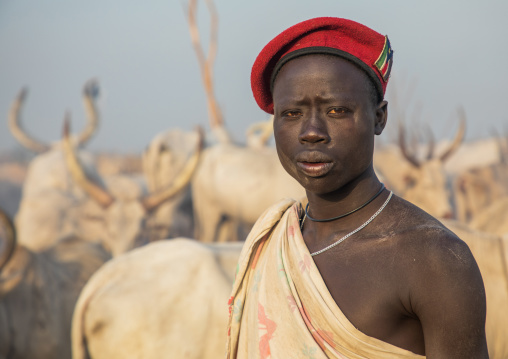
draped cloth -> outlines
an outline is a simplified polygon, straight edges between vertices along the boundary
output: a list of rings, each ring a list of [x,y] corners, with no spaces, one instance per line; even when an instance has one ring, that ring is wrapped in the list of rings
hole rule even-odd
[[[283,200],[263,213],[257,221],[247,239],[240,256],[229,306],[230,315],[228,327],[227,358],[251,359],[256,358],[304,358],[308,359],[331,358],[425,358],[413,353],[364,334],[354,327],[340,310],[328,290],[305,244],[300,230],[299,219],[301,208],[300,203],[293,200]]]

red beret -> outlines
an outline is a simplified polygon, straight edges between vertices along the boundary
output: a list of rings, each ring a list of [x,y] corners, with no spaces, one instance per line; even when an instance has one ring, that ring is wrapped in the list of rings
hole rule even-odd
[[[346,19],[331,17],[320,17],[301,22],[285,30],[268,43],[262,50],[257,57],[252,68],[251,77],[251,86],[256,101],[261,109],[268,113],[273,114],[272,88],[275,77],[282,66],[291,59],[308,54],[330,54],[342,57],[356,64],[365,71],[374,83],[377,91],[381,98],[384,96],[391,69],[393,54],[388,37],[381,34],[359,23]]]

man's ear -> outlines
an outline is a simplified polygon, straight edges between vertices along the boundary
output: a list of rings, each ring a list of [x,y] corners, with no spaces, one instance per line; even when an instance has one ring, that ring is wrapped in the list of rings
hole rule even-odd
[[[376,111],[375,128],[375,135],[380,135],[383,131],[385,127],[387,122],[388,110],[388,102],[384,100],[378,104]]]

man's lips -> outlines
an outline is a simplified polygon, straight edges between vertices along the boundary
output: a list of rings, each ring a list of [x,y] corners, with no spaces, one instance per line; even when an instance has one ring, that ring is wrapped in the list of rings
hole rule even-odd
[[[318,163],[324,163],[333,162],[333,159],[331,158],[327,155],[322,152],[316,151],[305,151],[297,154],[295,158],[296,162]]]
[[[299,161],[295,163],[300,169],[304,173],[308,176],[311,177],[319,177],[325,175],[333,167],[333,163],[331,162],[315,162]]]
[[[332,167],[333,165],[332,159],[325,154],[321,152],[315,151],[307,151],[298,154],[295,159],[298,167],[308,176],[313,177],[317,177],[325,175]]]
[[[333,164],[332,162],[297,162],[297,166],[307,175],[311,177],[319,177],[324,175],[332,168]]]

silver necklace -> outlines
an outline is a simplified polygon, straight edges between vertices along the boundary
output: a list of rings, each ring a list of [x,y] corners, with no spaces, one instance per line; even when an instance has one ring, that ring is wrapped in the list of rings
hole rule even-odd
[[[323,219],[316,219],[310,216],[308,212],[309,204],[308,202],[305,208],[305,216],[310,220],[316,222],[324,222],[333,221],[347,216],[354,213],[368,205],[370,203],[380,195],[383,191],[385,187],[383,183],[382,183],[380,188],[377,193],[373,196],[367,201],[357,208],[350,211],[344,214],[335,217]]]
[[[388,197],[381,207],[379,208],[377,212],[373,214],[370,218],[359,227],[344,236],[337,241],[326,247],[318,251],[311,253],[311,256],[315,256],[324,252],[334,247],[339,244],[352,235],[358,232],[364,228],[365,227],[380,214],[389,202],[394,192],[390,191],[390,193]],[[303,227],[303,226],[306,216],[304,216],[300,228],[302,231]]]

